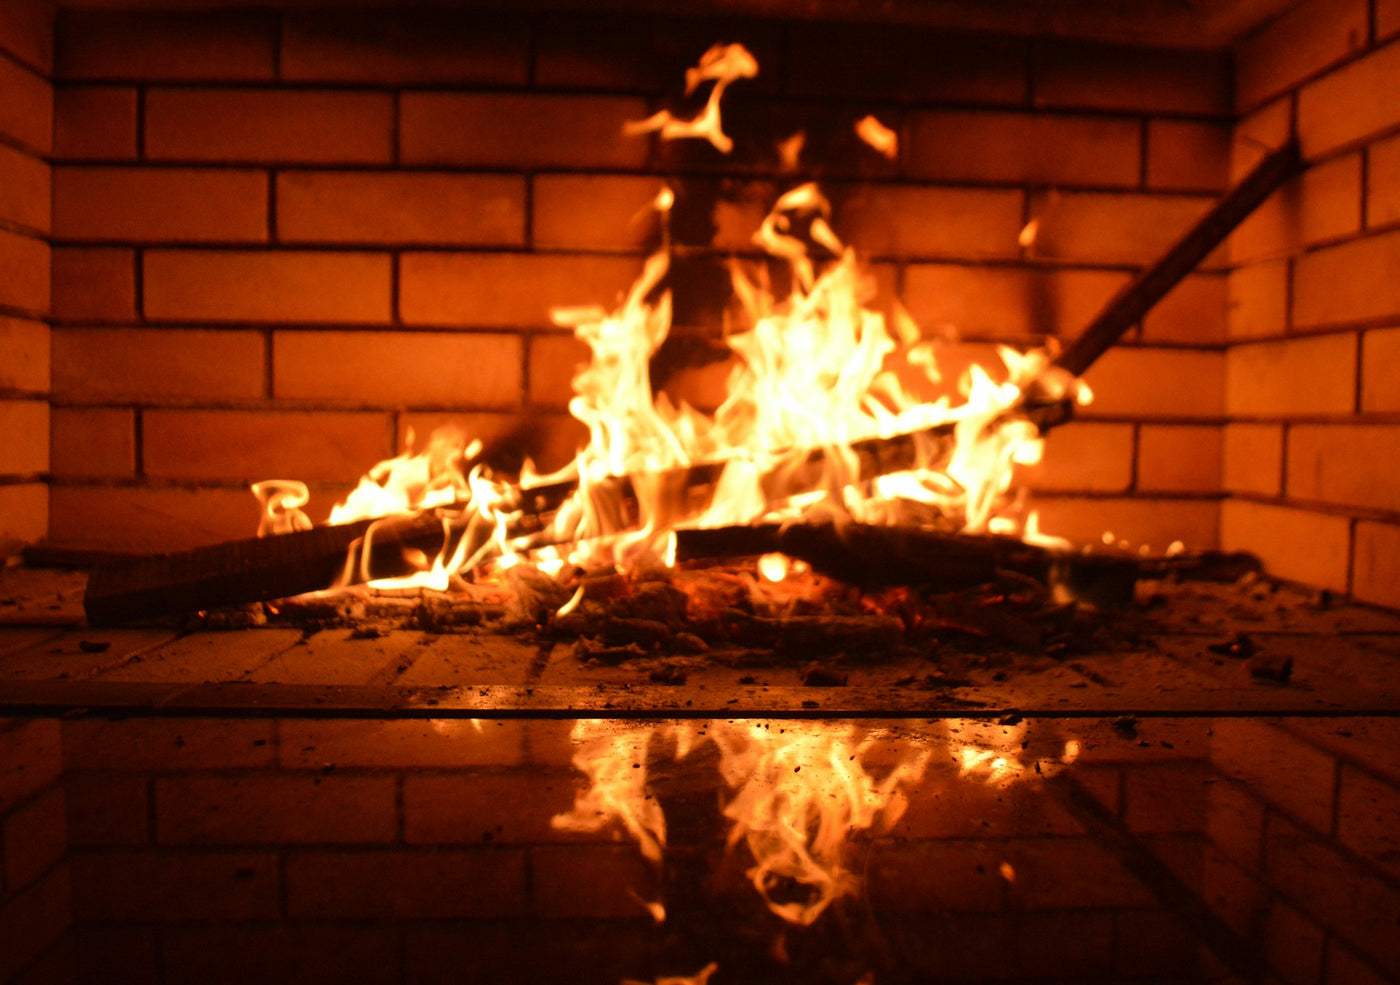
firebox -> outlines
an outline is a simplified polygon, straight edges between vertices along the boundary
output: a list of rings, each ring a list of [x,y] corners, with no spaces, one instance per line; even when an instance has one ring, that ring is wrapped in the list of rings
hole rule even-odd
[[[5,0],[0,19],[0,547],[0,822],[0,982],[705,982],[1284,981],[1321,985],[1400,979],[1400,764],[1394,751],[1400,702],[1400,279],[1400,3],[1395,0],[1076,0],[863,4],[574,2],[374,4],[353,0]],[[437,585],[282,599],[290,590],[159,606],[126,621],[82,611],[87,573],[139,557],[230,544],[206,564],[276,563],[242,541],[318,531],[375,464],[418,450],[463,461],[456,500],[636,475],[624,512],[653,508],[676,434],[757,415],[732,394],[745,366],[789,360],[830,393],[858,374],[868,359],[854,454],[823,431],[780,439],[843,472],[783,490],[856,517],[861,534],[799,544],[790,526],[730,509],[723,537],[691,536],[686,574],[656,573],[669,554],[554,583],[568,548],[479,580],[455,570]],[[991,395],[983,434],[1024,410],[1019,390],[1263,163],[1294,147],[1288,174],[1073,381],[1065,374],[1041,455],[999,450],[1016,493],[957,474],[898,517],[866,498],[892,453],[922,459],[959,419],[909,416],[890,394],[968,400],[973,365]],[[623,418],[599,419],[603,398],[665,411],[661,456],[642,469],[600,453],[569,480],[548,479]],[[850,352],[793,329],[756,357],[758,326],[797,297],[857,313]],[[643,333],[630,374],[580,371],[619,364],[608,331]],[[589,499],[570,545],[618,522]],[[686,451],[709,468],[718,429]],[[821,293],[832,269],[850,281],[838,302]],[[482,552],[507,511],[482,511]],[[346,576],[338,541],[322,585]],[[1046,347],[1042,363],[998,354]]]

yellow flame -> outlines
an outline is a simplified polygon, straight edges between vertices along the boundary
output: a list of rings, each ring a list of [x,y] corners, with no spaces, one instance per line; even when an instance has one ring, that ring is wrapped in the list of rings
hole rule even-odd
[[[898,153],[898,137],[896,133],[872,115],[867,115],[856,123],[855,130],[859,138],[879,153],[891,160],[897,159]]]
[[[690,95],[707,80],[714,83],[704,107],[697,116],[689,120],[680,119],[667,110],[662,110],[645,120],[629,123],[624,126],[624,133],[631,136],[657,131],[663,139],[701,138],[708,141],[724,154],[732,151],[733,141],[722,131],[720,101],[727,86],[738,79],[756,77],[758,70],[757,60],[740,44],[714,45],[703,55],[699,64],[686,72],[686,94]]]

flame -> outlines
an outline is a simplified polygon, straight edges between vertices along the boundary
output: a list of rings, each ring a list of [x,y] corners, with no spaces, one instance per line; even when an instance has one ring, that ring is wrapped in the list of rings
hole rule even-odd
[[[741,44],[713,45],[702,57],[699,65],[687,71],[685,94],[690,95],[707,80],[714,83],[704,107],[697,116],[689,120],[683,120],[663,109],[647,119],[627,124],[624,128],[625,135],[637,135],[657,131],[663,139],[702,138],[724,154],[732,151],[733,141],[722,131],[720,101],[727,87],[736,80],[755,77],[758,73],[758,62]]]
[[[867,115],[856,123],[855,132],[860,139],[888,159],[895,160],[898,155],[898,137],[896,133],[872,115]]]

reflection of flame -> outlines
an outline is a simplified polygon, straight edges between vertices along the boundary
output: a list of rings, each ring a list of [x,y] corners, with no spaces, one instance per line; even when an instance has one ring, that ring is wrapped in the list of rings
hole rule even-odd
[[[590,832],[600,830],[614,823],[620,824],[637,843],[644,857],[659,864],[665,843],[665,820],[659,804],[646,791],[648,747],[652,737],[652,730],[610,726],[606,723],[592,720],[578,720],[572,736],[579,747],[573,762],[589,778],[589,786],[576,800],[573,811],[553,817],[553,826],[563,830]]]
[[[707,985],[710,978],[718,969],[718,965],[712,962],[693,975],[687,976],[662,976],[655,979],[654,985]],[[647,983],[625,978],[620,985],[653,985],[653,983]]]

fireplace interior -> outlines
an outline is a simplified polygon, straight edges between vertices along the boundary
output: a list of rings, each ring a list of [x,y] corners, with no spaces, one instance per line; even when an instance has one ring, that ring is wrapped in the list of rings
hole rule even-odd
[[[1400,106],[1400,3],[1395,0],[1076,0],[814,5],[731,0],[678,10],[648,2],[424,3],[3,0],[0,4],[0,550],[0,885],[0,983],[213,982],[706,982],[1219,982],[1351,985],[1400,977]],[[675,323],[648,368],[655,390],[709,412],[724,400],[730,257],[752,258],[751,235],[782,192],[815,180],[831,203],[830,226],[868,265],[874,310],[907,310],[951,381],[1000,345],[1071,344],[1098,310],[1267,154],[1293,138],[1303,166],[1086,373],[1094,400],[1048,437],[1044,462],[1021,471],[1044,530],[1121,558],[1248,551],[1264,568],[1205,581],[1154,568],[1113,605],[1008,609],[1013,589],[944,605],[917,644],[886,638],[895,596],[829,587],[823,601],[852,608],[783,623],[759,645],[646,639],[582,640],[518,617],[509,632],[413,591],[254,607],[106,628],[84,623],[85,565],[251,537],[260,521],[250,482],[304,479],[317,523],[369,467],[446,424],[482,439],[493,468],[561,467],[587,436],[567,408],[585,345],[550,319],[551,306],[615,305],[665,238]],[[742,42],[760,68],[726,92],[722,115],[734,148],[622,132],[660,109],[682,110],[685,72],[716,42]],[[752,592],[761,579],[737,561],[700,575]],[[869,114],[897,138],[889,154],[854,129]],[[666,232],[647,210],[665,183],[676,195]]]

